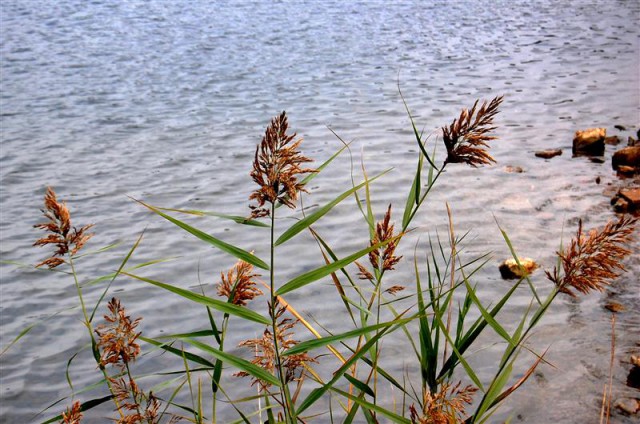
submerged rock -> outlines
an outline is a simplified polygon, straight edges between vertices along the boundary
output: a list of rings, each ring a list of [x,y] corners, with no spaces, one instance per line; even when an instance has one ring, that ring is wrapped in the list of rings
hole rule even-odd
[[[511,258],[506,260],[499,266],[499,270],[503,279],[519,279],[531,274],[534,270],[538,268],[538,264],[531,259],[527,258],[518,258],[522,268],[521,268],[513,258]]]
[[[535,156],[538,157],[546,159],[550,159],[556,156],[562,155],[562,150],[560,149],[545,149],[547,150],[537,151],[535,152]]]
[[[615,152],[612,158],[612,166],[615,171],[621,166],[626,166],[633,167],[640,170],[640,146],[628,146],[630,147],[625,147]]]
[[[614,136],[606,137],[604,140],[605,144],[612,145],[618,145],[621,141],[619,137],[615,135]]]
[[[509,173],[523,173],[524,171],[525,170],[521,167],[519,166],[513,166],[509,165],[505,167],[505,171]]]
[[[624,398],[616,401],[615,407],[624,413],[629,415],[633,415],[637,414],[640,410],[640,399],[630,398]]]
[[[606,128],[592,128],[582,131],[576,131],[575,135],[574,135],[572,151],[575,155],[595,155],[599,156],[604,154],[605,146],[604,141],[606,137]]]
[[[621,212],[621,213],[634,211],[636,210],[640,210],[640,188],[624,188],[619,190],[617,194],[613,197],[611,202],[617,212]]]

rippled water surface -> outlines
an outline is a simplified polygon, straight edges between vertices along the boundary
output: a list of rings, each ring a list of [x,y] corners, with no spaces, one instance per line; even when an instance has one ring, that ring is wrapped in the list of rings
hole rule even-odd
[[[633,1],[301,2],[40,1],[5,0],[0,3],[1,69],[0,221],[2,260],[33,265],[47,254],[33,247],[45,187],[51,185],[70,205],[74,224],[96,223],[89,251],[121,240],[121,246],[77,263],[84,283],[114,270],[143,229],[146,235],[131,263],[163,258],[175,258],[138,273],[196,291],[200,281],[211,296],[220,271],[234,262],[134,203],[128,196],[166,207],[198,209],[245,215],[252,184],[248,176],[255,147],[271,117],[286,109],[292,128],[305,138],[303,152],[321,163],[342,145],[327,127],[352,144],[356,179],[360,180],[360,157],[370,174],[394,168],[372,187],[375,211],[380,217],[390,202],[399,217],[416,167],[417,149],[399,93],[399,85],[421,130],[436,131],[477,99],[505,95],[491,152],[498,164],[480,169],[450,165],[415,223],[414,241],[404,246],[405,263],[394,273],[393,283],[406,284],[412,279],[413,242],[424,252],[427,237],[446,234],[446,201],[450,205],[458,234],[470,231],[464,254],[467,259],[491,251],[494,255],[476,279],[482,299],[489,303],[510,286],[498,276],[497,263],[510,255],[495,221],[507,231],[517,250],[550,268],[562,236],[574,233],[580,217],[590,229],[615,218],[608,201],[618,186],[638,183],[618,180],[609,166],[614,148],[608,145],[603,164],[570,156],[574,130],[601,126],[626,141],[640,125],[639,4]],[[495,422],[596,422],[608,369],[611,329],[604,303],[611,297],[629,309],[618,317],[614,395],[618,397],[634,395],[625,384],[628,354],[638,350],[640,261],[636,242],[627,273],[607,294],[576,301],[560,299],[534,335],[531,345],[540,351],[551,345],[547,360],[524,387],[495,415]],[[70,276],[1,264],[0,309],[3,348],[27,326],[62,310],[0,357],[1,385],[0,421],[8,423],[38,422],[53,414],[34,415],[71,391],[64,376],[67,359],[82,348],[69,373],[76,390],[95,382],[97,374],[89,358],[83,330]],[[162,290],[120,277],[111,288],[134,315],[144,316],[142,330],[149,336],[202,329],[207,314]],[[355,204],[350,199],[331,213],[317,228],[341,256],[361,248],[369,236]],[[328,281],[321,281],[288,298],[297,308],[335,331],[346,329],[340,303]],[[267,233],[212,217],[188,221],[214,235],[267,258]],[[344,154],[314,180],[302,202],[309,208],[324,203],[349,187],[349,156]],[[278,278],[284,281],[323,263],[309,236],[302,235],[279,249]],[[388,367],[399,375],[411,359],[401,336],[384,347],[393,360]],[[180,368],[171,358],[153,353],[135,365],[139,373]],[[469,358],[486,380],[495,370],[494,346]],[[502,319],[511,326],[530,301],[530,291],[523,287]],[[535,150],[562,147],[563,155],[548,161],[533,157]],[[85,288],[90,305],[99,295],[103,282]],[[236,327],[236,338],[253,337],[260,329]],[[229,391],[240,393],[249,383],[229,378]],[[549,285],[538,270],[532,282],[545,294]],[[506,172],[505,166],[522,166],[524,173]],[[515,376],[520,377],[532,359],[528,356]],[[57,414],[70,402],[66,400],[51,410]]]

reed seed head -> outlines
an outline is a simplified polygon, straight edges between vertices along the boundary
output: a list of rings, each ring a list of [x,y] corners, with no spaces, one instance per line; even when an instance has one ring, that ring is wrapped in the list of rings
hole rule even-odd
[[[547,278],[555,284],[560,292],[576,297],[575,291],[585,294],[595,290],[602,292],[611,281],[619,276],[625,269],[621,261],[632,252],[625,247],[631,240],[635,231],[636,219],[629,217],[623,217],[617,222],[610,222],[601,230],[591,230],[587,235],[582,232],[582,222],[580,220],[576,236],[565,250],[557,252],[562,264],[562,272],[555,266],[553,272],[546,271]]]
[[[414,404],[410,406],[410,416],[412,424],[461,424],[465,422],[465,412],[466,406],[472,403],[473,396],[478,389],[470,385],[461,388],[461,381],[454,386],[444,382],[440,387],[440,390],[436,393],[432,393],[428,390],[423,394],[422,411],[418,411]]]
[[[140,353],[141,349],[137,342],[140,332],[136,333],[135,330],[142,318],[138,318],[132,321],[130,317],[126,314],[125,308],[121,306],[120,302],[117,298],[113,298],[108,304],[110,314],[103,317],[108,322],[96,328],[95,331],[100,338],[98,342],[98,348],[102,351],[100,362],[102,366],[112,364],[123,367],[127,364],[135,360]]]
[[[256,339],[251,339],[240,343],[239,346],[251,348],[254,352],[254,358],[252,362],[272,374],[276,372],[276,354],[273,335],[269,328],[264,330],[262,338]],[[286,306],[280,306],[277,297],[275,308],[269,308],[270,311],[275,311],[275,319],[277,323],[276,330],[276,335],[279,349],[281,354],[290,349],[300,342],[293,338],[293,329],[299,321],[282,316],[286,313]],[[300,353],[300,354],[281,356],[282,366],[286,383],[299,380],[302,376],[303,371],[306,364],[317,361],[306,353]],[[259,383],[261,390],[265,391],[270,387],[270,383],[254,378],[252,380],[252,386]],[[245,377],[250,374],[244,372],[235,373],[236,376]]]
[[[442,127],[444,144],[447,151],[447,157],[444,163],[465,163],[473,167],[486,164],[495,163],[495,161],[485,148],[489,148],[488,141],[498,138],[488,134],[497,128],[492,126],[495,115],[499,112],[498,108],[503,100],[503,96],[499,96],[488,102],[484,101],[478,110],[478,99],[474,104],[471,110],[463,109],[458,118],[454,119],[449,126]]]
[[[241,260],[240,260],[225,274],[221,272],[221,281],[217,286],[217,292],[219,296],[226,297],[233,304],[241,306],[246,306],[247,302],[264,293],[256,287],[256,283],[254,279],[261,275],[253,272],[253,265]]]
[[[380,271],[393,270],[395,266],[403,256],[396,257],[394,253],[397,246],[396,241],[390,241],[398,235],[394,235],[394,225],[390,223],[391,215],[391,206],[390,204],[383,219],[376,224],[376,231],[374,237],[370,242],[371,246],[387,241],[389,242],[383,248],[375,249],[369,253],[369,259],[373,268]]]
[[[93,224],[82,227],[79,229],[72,227],[71,222],[70,214],[65,202],[58,202],[54,189],[48,186],[44,199],[44,208],[42,211],[48,222],[37,224],[33,227],[40,228],[48,232],[48,235],[37,240],[33,246],[44,246],[52,243],[57,247],[52,256],[35,266],[38,267],[45,265],[50,269],[54,268],[65,263],[64,256],[68,255],[72,256],[76,254],[92,236],[86,231],[93,226]]]
[[[302,168],[303,164],[312,160],[300,154],[298,148],[303,138],[296,139],[296,133],[287,134],[288,123],[285,111],[278,116],[273,118],[267,128],[260,144],[257,146],[252,170],[250,174],[253,180],[259,187],[250,195],[249,199],[257,201],[257,205],[250,205],[253,219],[270,215],[269,209],[264,207],[265,203],[280,203],[295,209],[295,201],[297,200],[299,191],[304,191],[304,185],[297,181],[298,174],[317,172],[313,168]]]
[[[62,413],[62,419],[61,424],[80,424],[81,420],[83,416],[81,407],[81,403],[79,401],[75,401],[70,409],[69,408]]]

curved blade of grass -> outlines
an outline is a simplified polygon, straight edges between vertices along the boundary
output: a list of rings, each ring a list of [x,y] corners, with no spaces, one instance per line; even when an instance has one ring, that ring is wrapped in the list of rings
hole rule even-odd
[[[244,261],[262,269],[268,270],[269,266],[263,261],[249,252],[218,239],[164,213],[154,207],[136,199],[133,199],[155,213],[209,244]]]
[[[121,263],[118,269],[112,276],[112,277],[96,303],[90,316],[89,322],[92,322],[95,316],[96,311],[104,298],[113,282],[122,271],[132,255],[136,249],[139,245],[144,235],[144,230],[138,238]]]
[[[313,339],[299,343],[290,349],[284,352],[283,356],[293,355],[313,350],[335,342],[359,336],[366,333],[375,331],[376,330],[390,327],[394,325],[402,325],[412,321],[415,317],[401,319],[400,318],[388,322],[367,326],[368,327],[359,328],[339,334],[325,337],[318,339]]]
[[[76,308],[76,305],[62,310],[55,313],[43,319],[36,322],[30,324],[26,327],[0,352],[0,357],[5,354],[7,350],[8,350],[23,337],[29,333],[33,328],[37,326],[58,315],[63,312]]]
[[[406,200],[402,224],[403,228],[407,227],[410,217],[414,207],[419,205],[418,200],[420,198],[421,182],[421,175],[423,164],[423,156],[420,152],[419,156],[417,168],[412,184],[411,188]]]
[[[411,420],[394,413],[380,406],[371,403],[359,397],[343,391],[339,389],[332,387],[331,390],[336,393],[349,399],[356,403],[362,407],[376,412],[381,415],[383,415],[391,420],[392,422],[404,424],[411,424]]]
[[[266,371],[262,368],[248,361],[228,353],[219,350],[193,339],[187,338],[184,341],[197,348],[210,354],[216,358],[221,360],[261,380],[269,383],[277,387],[281,387],[280,379]]]
[[[275,294],[279,296],[292,291],[309,284],[330,274],[348,265],[366,254],[387,244],[393,241],[397,241],[402,235],[400,235],[395,237],[361,250],[342,259],[303,274],[291,280],[278,289]]]
[[[479,317],[455,346],[459,353],[464,354],[482,332],[488,323],[483,316]],[[510,289],[488,313],[494,318],[510,298],[520,284],[520,281],[511,287]],[[437,378],[439,379],[451,370],[457,363],[457,355],[452,354],[445,362]]]
[[[263,222],[247,218],[242,216],[225,214],[209,211],[196,210],[186,209],[181,209],[167,208],[151,206],[158,210],[173,212],[197,216],[211,216],[225,219],[230,220],[242,225],[245,225],[269,228],[269,225]]]
[[[430,157],[427,152],[422,142],[422,138],[415,124],[413,117],[400,88],[399,81],[398,82],[398,91],[402,100],[410,120],[416,141],[418,145],[424,156],[432,167],[437,170],[439,170]]]
[[[369,395],[370,396],[375,398],[375,394],[373,390],[370,386],[363,382],[350,375],[346,373],[342,375],[352,384],[359,390]]]
[[[352,365],[367,353],[375,343],[386,334],[387,334],[392,327],[388,327],[383,329],[372,337],[346,360],[337,371],[335,371],[331,380],[320,387],[312,390],[310,394],[304,399],[296,411],[296,415],[300,415],[305,410],[311,406],[323,396],[328,390],[332,389],[335,383],[350,369]],[[394,329],[400,327],[395,325]]]
[[[494,217],[501,233],[513,257],[521,271],[524,271],[524,268],[520,262],[518,257],[512,244],[507,234],[498,223],[497,218]],[[535,298],[539,305],[543,305],[529,277],[528,273],[525,272],[524,274],[528,284]]]
[[[158,347],[181,358],[185,358],[190,361],[203,365],[212,369],[214,368],[214,364],[206,359],[198,355],[175,348],[166,343],[163,343],[153,339],[141,336],[140,335],[139,339],[154,346]]]
[[[308,215],[295,223],[288,229],[276,240],[275,245],[279,245],[287,241],[310,226],[327,213],[338,204],[359,189],[390,171],[387,170],[370,179],[365,179],[365,181],[358,185],[344,192],[334,199],[334,200],[319,208],[313,213]]]
[[[148,283],[157,286],[174,293],[194,302],[205,305],[222,312],[248,320],[268,325],[271,323],[271,320],[249,309],[202,295],[174,286],[136,275],[122,272],[122,274]]]
[[[92,399],[81,404],[81,411],[86,411],[95,407],[112,399],[113,395],[109,395],[101,398]],[[43,424],[48,424],[58,422],[63,419],[61,414],[42,423]]]
[[[203,330],[199,331],[185,333],[181,333],[166,335],[157,336],[156,339],[168,339],[185,338],[190,337],[188,338],[193,338],[211,336],[215,336],[214,330]]]

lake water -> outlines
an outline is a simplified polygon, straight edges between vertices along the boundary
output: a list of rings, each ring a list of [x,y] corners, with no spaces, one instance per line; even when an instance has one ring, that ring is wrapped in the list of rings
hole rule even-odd
[[[121,246],[103,254],[85,257],[78,265],[83,282],[115,270],[142,230],[147,232],[131,263],[163,258],[175,258],[137,273],[196,291],[200,281],[211,296],[220,272],[233,265],[234,259],[207,246],[136,204],[128,196],[164,207],[197,209],[248,215],[247,198],[254,188],[248,175],[255,149],[271,117],[286,109],[292,128],[304,137],[303,152],[321,163],[342,145],[328,127],[353,145],[355,180],[361,180],[360,159],[371,174],[394,168],[373,186],[374,209],[379,218],[391,202],[398,220],[415,170],[417,147],[398,91],[399,85],[420,128],[429,133],[448,123],[475,100],[505,95],[491,152],[498,164],[475,169],[450,165],[414,224],[413,241],[403,245],[405,258],[389,282],[412,286],[413,243],[417,241],[422,262],[428,238],[447,234],[446,202],[450,203],[458,235],[470,230],[464,254],[467,259],[491,251],[493,257],[476,278],[482,300],[489,304],[511,285],[500,278],[496,265],[510,255],[495,220],[508,232],[518,252],[552,268],[560,241],[573,234],[581,217],[589,229],[616,217],[608,202],[618,186],[639,183],[617,178],[609,165],[613,147],[609,145],[602,164],[570,155],[575,130],[602,126],[625,141],[640,125],[640,4],[634,0],[578,1],[330,2],[86,1],[4,0],[0,6],[1,68],[0,223],[2,260],[33,265],[47,256],[46,250],[33,248],[45,186],[53,186],[70,207],[74,225],[96,223],[88,251],[121,240]],[[629,354],[639,351],[638,241],[624,275],[607,293],[575,301],[560,297],[531,339],[531,346],[541,352],[550,346],[546,364],[495,414],[495,422],[596,422],[609,367],[610,315],[602,306],[610,299],[622,303],[628,311],[618,316],[614,398],[638,395],[625,385]],[[0,311],[3,348],[28,325],[63,310],[0,357],[1,384],[0,421],[8,423],[39,422],[54,414],[34,415],[71,391],[64,376],[67,360],[82,347],[70,374],[76,390],[95,382],[99,375],[86,350],[86,333],[81,323],[70,276],[1,264]],[[207,325],[205,312],[162,290],[120,277],[111,288],[133,316],[143,316],[142,332],[149,336],[200,329]],[[317,228],[341,256],[362,248],[368,231],[351,199],[334,210]],[[287,298],[300,310],[337,332],[346,328],[341,305],[329,281],[321,281]],[[188,221],[209,233],[267,258],[267,233],[218,219],[202,218]],[[308,235],[301,235],[279,249],[278,278],[284,281],[322,264],[317,248]],[[323,204],[350,187],[348,155],[344,154],[314,181],[302,202],[308,207]],[[469,359],[485,380],[495,371],[496,338],[487,337],[487,348]],[[135,364],[138,374],[181,367],[173,359],[152,353]],[[400,337],[383,347],[393,359],[388,366],[400,376],[410,359]],[[501,318],[513,326],[532,296],[524,287]],[[533,157],[535,150],[561,147],[563,155],[547,161]],[[238,326],[228,347],[263,330]],[[550,287],[539,269],[532,281],[544,294]],[[228,378],[229,391],[241,393],[249,383]],[[106,407],[85,422],[104,422],[111,409]],[[96,300],[102,286],[86,287],[88,303]],[[65,400],[50,411],[58,414],[71,402]],[[517,378],[533,360],[524,356]],[[524,173],[506,172],[507,165],[523,167]],[[280,220],[277,227],[282,231],[291,221]],[[615,415],[616,422],[630,422],[631,418]]]

